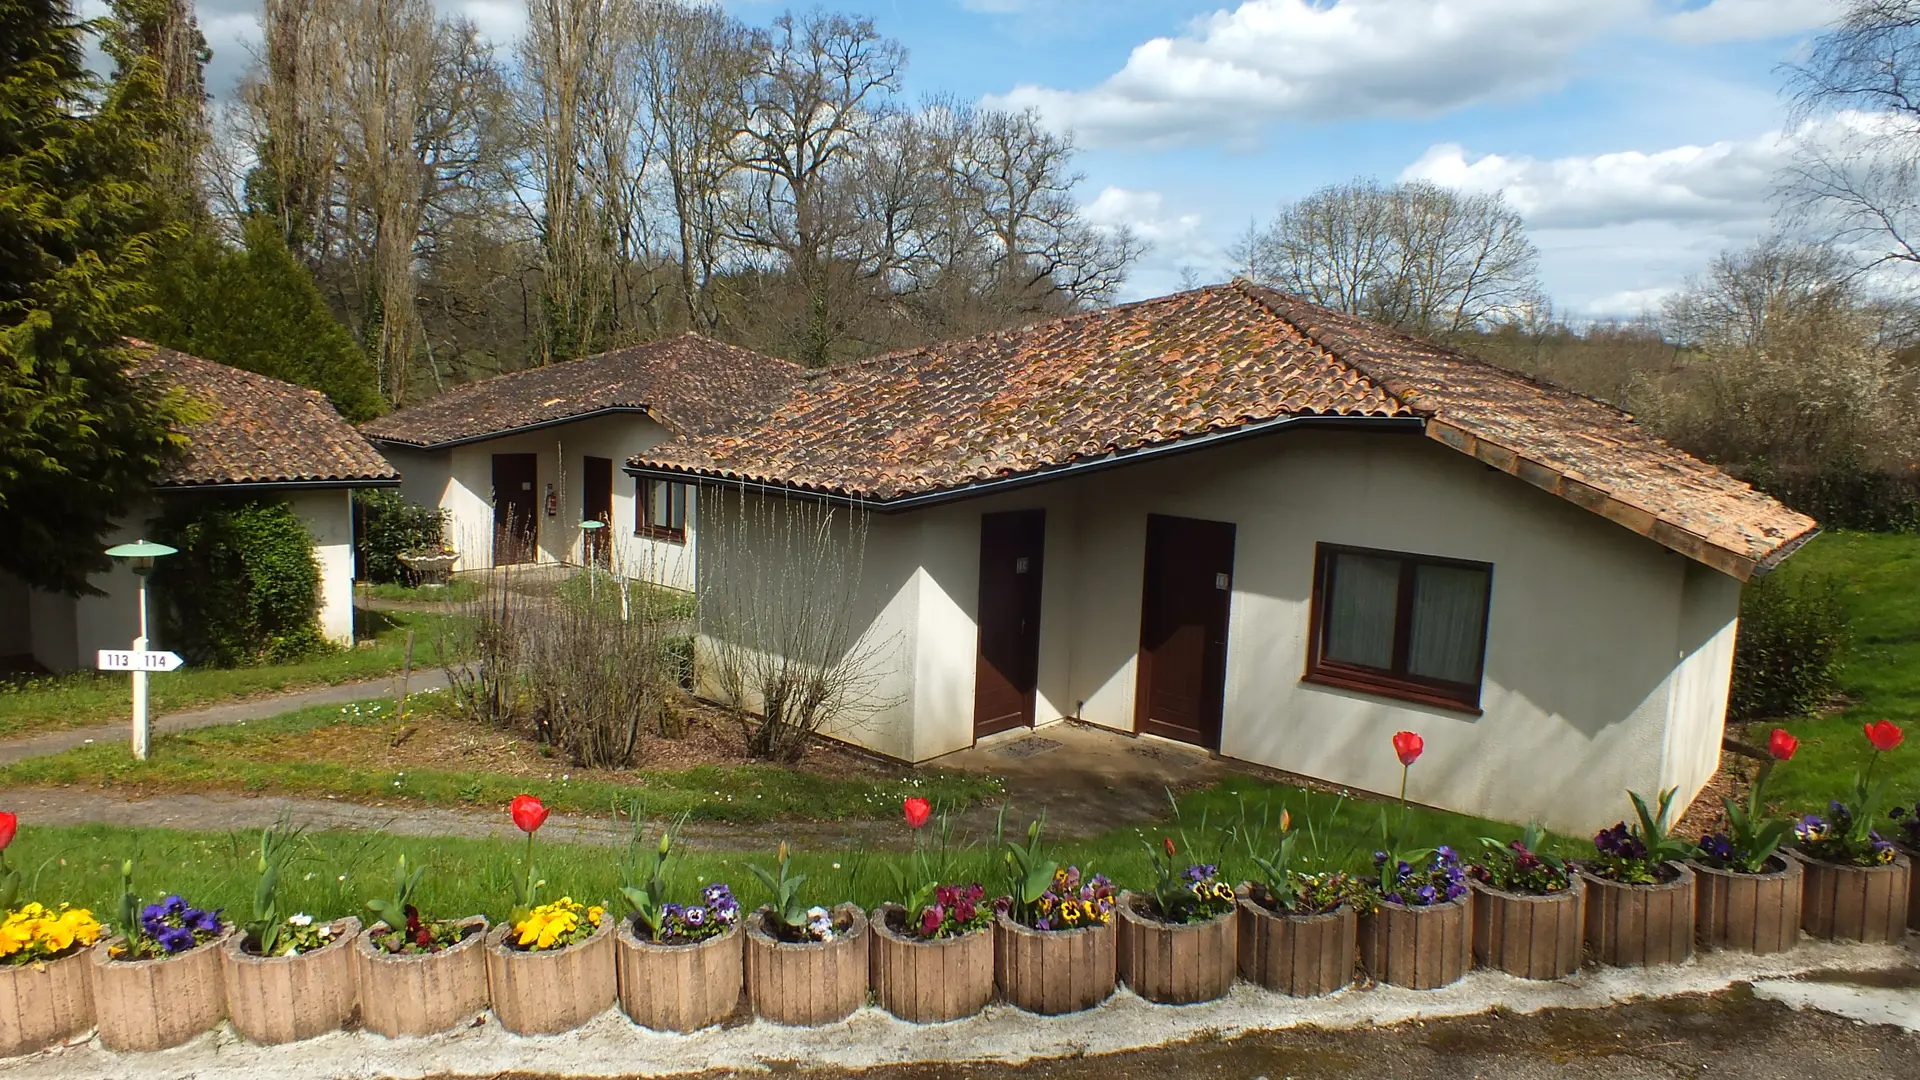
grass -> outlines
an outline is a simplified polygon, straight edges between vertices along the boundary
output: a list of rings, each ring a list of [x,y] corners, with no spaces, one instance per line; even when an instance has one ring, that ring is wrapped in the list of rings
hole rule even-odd
[[[1920,535],[1833,532],[1815,539],[1774,572],[1785,575],[1825,574],[1839,582],[1851,619],[1852,642],[1839,673],[1840,688],[1849,702],[1843,710],[1817,719],[1753,726],[1746,740],[1764,744],[1767,729],[1783,726],[1801,740],[1794,760],[1776,769],[1767,789],[1772,800],[1795,812],[1823,810],[1830,799],[1845,796],[1852,788],[1856,772],[1865,765],[1869,748],[1861,730],[1865,723],[1888,718],[1908,730],[1907,742],[1882,758],[1875,775],[1889,778],[1889,796],[1912,805],[1920,796]]]
[[[361,595],[382,600],[420,602],[444,602],[457,603],[472,600],[478,597],[481,588],[476,581],[466,578],[455,578],[440,586],[408,586],[395,583],[362,584],[357,587]]]
[[[395,727],[391,702],[369,701],[343,706],[318,706],[247,724],[205,728],[157,738],[147,762],[134,761],[120,743],[98,743],[0,768],[0,787],[74,785],[166,791],[207,791],[336,796],[345,800],[437,806],[499,808],[520,792],[535,794],[556,811],[602,814],[642,800],[649,814],[731,822],[890,818],[907,795],[922,795],[945,804],[968,805],[999,791],[997,780],[973,774],[929,770],[910,779],[830,777],[771,765],[710,765],[681,770],[635,770],[624,782],[568,777],[545,779],[495,772],[417,769],[401,772],[352,766],[288,753],[307,732],[333,725]]]
[[[603,571],[596,574],[583,569],[566,576],[559,584],[560,594],[571,602],[587,606],[604,617],[618,617],[620,613],[620,580]],[[682,621],[692,619],[696,612],[696,599],[694,594],[630,579],[626,586],[630,611],[646,611],[654,618],[669,621]]]
[[[332,652],[299,662],[234,668],[189,667],[150,676],[150,706],[157,715],[281,692],[379,678],[401,669],[408,630],[415,630],[414,667],[431,667],[435,662],[434,642],[447,616],[421,613],[361,613],[356,614],[362,633],[374,636],[374,645]],[[82,671],[52,676],[0,678],[0,738],[124,720],[130,711],[130,688],[128,675]]]

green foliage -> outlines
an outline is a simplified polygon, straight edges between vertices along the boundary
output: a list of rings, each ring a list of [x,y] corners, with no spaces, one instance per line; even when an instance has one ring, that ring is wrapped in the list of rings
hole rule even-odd
[[[1765,812],[1764,788],[1777,762],[1769,758],[1761,767],[1750,787],[1746,801],[1742,804],[1731,798],[1724,798],[1723,804],[1728,823],[1727,830],[1735,867],[1747,873],[1760,873],[1788,834],[1792,824],[1785,820],[1769,818]]]
[[[1849,616],[1834,579],[1817,575],[1782,577],[1771,575],[1748,582],[1743,592],[1728,717],[1735,722],[1805,716],[1825,705],[1836,693],[1840,666],[1849,640]]]
[[[156,525],[156,536],[179,549],[179,554],[157,562],[153,579],[163,601],[168,642],[197,661],[229,666],[256,661],[283,662],[309,655],[328,647],[318,628],[320,573],[312,538],[289,507],[278,501],[213,497],[172,499]]]
[[[0,0],[0,537],[0,567],[41,588],[75,594],[89,591],[86,575],[107,568],[105,534],[185,444],[172,430],[185,413],[184,400],[132,375],[123,339],[149,303],[143,279],[154,246],[176,234],[143,177],[155,148],[157,78],[151,61],[138,61],[110,87],[103,87],[84,67],[85,29],[64,0]]]
[[[354,492],[356,552],[357,563],[365,580],[383,584],[412,584],[412,576],[399,557],[404,554],[440,550],[445,543],[447,517],[443,511],[409,502],[393,489],[361,489]]]
[[[662,938],[669,892],[667,868],[675,853],[674,840],[687,818],[684,814],[673,824],[663,829],[658,844],[648,844],[645,839],[641,809],[635,806],[632,813],[635,825],[621,867],[621,894],[635,918],[646,928],[651,939],[657,941]]]
[[[421,865],[410,870],[405,852],[399,855],[393,881],[394,885],[391,897],[377,897],[366,901],[365,906],[379,922],[385,923],[389,929],[400,930],[407,926],[407,910],[414,905],[413,899],[425,876],[426,868]]]
[[[244,927],[248,942],[260,956],[276,956],[286,925],[278,906],[278,884],[291,849],[304,831],[304,827],[294,827],[291,822],[291,809],[284,810],[275,825],[262,831],[256,864],[259,877],[253,900],[254,920]]]
[[[996,820],[995,847],[1001,850],[1008,895],[1011,901],[1010,914],[1019,922],[1031,926],[1036,916],[1035,905],[1053,884],[1056,871],[1061,867],[1057,860],[1047,858],[1040,839],[1044,816],[1029,823],[1025,845],[1004,837],[1006,807],[1003,805]]]
[[[808,907],[801,899],[800,889],[807,879],[807,874],[790,873],[791,854],[788,844],[782,841],[776,853],[776,871],[771,873],[757,864],[748,863],[748,868],[772,895],[768,919],[793,934],[802,931],[808,924]]]
[[[1920,532],[1920,475],[1912,471],[1892,472],[1870,468],[1853,455],[1847,455],[1821,469],[1778,469],[1762,466],[1743,472],[1741,476],[1788,505],[1815,518],[1826,528],[1878,532]]]

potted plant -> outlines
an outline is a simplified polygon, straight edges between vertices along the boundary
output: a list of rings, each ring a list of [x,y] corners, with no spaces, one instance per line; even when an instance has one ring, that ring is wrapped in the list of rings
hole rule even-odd
[[[1179,844],[1171,837],[1162,837],[1160,845],[1145,843],[1155,881],[1149,894],[1123,893],[1119,904],[1118,975],[1137,995],[1159,1004],[1188,1004],[1217,999],[1230,991],[1238,968],[1234,887],[1220,879],[1217,863],[1204,862],[1182,865],[1179,851],[1193,849],[1184,831]],[[1204,820],[1200,834],[1207,835]]]
[[[1536,823],[1530,823],[1521,838],[1505,843],[1482,837],[1483,857],[1469,868],[1469,884],[1473,892],[1473,955],[1476,966],[1494,968],[1522,978],[1545,980],[1569,976],[1578,969],[1582,953],[1584,884],[1563,859],[1542,850],[1543,832]]]
[[[1767,759],[1761,764],[1743,806],[1730,798],[1723,800],[1726,829],[1702,838],[1690,865],[1696,877],[1695,936],[1700,947],[1763,954],[1782,952],[1797,944],[1800,930],[1803,881],[1800,862],[1779,850],[1791,827],[1786,821],[1765,818],[1764,787],[1777,763],[1790,760],[1798,748],[1797,738],[1778,727],[1770,733]]]
[[[1113,921],[1115,890],[1107,878],[1045,858],[1040,845],[1041,821],[1031,822],[1024,845],[1003,839],[1004,807],[995,837],[1008,873],[1009,894],[995,901],[995,982],[1006,1001],[1028,1012],[1053,1015],[1086,1010],[1110,997],[1117,983],[1117,936]]]
[[[665,829],[657,846],[650,849],[651,866],[642,871],[644,836],[637,824],[622,866],[622,893],[631,914],[617,927],[616,952],[619,998],[624,1013],[637,1023],[654,1030],[688,1032],[721,1023],[735,1012],[740,1000],[744,968],[740,908],[728,884],[711,883],[701,891],[698,902],[684,905],[671,902],[666,867],[675,853],[677,828]]]
[[[359,920],[349,917],[326,923],[301,912],[282,915],[276,891],[288,851],[302,831],[290,827],[290,818],[284,814],[278,823],[262,832],[256,865],[260,876],[254,899],[254,918],[224,944],[222,972],[230,1019],[240,1035],[257,1043],[276,1044],[300,1040],[341,1028],[351,1020],[358,1004],[352,961],[352,943],[360,931]]]
[[[1897,807],[1890,813],[1890,817],[1896,824],[1895,846],[1898,851],[1910,861],[1910,881],[1908,911],[1908,929],[1920,930],[1920,876],[1912,873],[1911,864],[1920,857],[1920,803],[1911,808]]]
[[[416,585],[429,586],[442,586],[448,581],[452,568],[459,558],[457,551],[448,544],[442,543],[437,548],[401,553],[397,558],[410,571]]]
[[[928,800],[914,796],[903,803],[906,824],[914,833],[914,855],[897,880],[899,901],[885,903],[873,910],[869,981],[879,1006],[900,1019],[920,1023],[951,1021],[978,1013],[994,996],[993,910],[979,882],[951,882],[953,835],[950,814],[939,816],[937,859],[929,854],[923,835],[933,811]]]
[[[7,865],[5,851],[16,835],[18,824],[15,814],[0,811],[0,1058],[21,1055],[58,1043],[94,1027],[94,1009],[89,976],[89,951],[101,937],[101,926],[89,910],[61,904],[52,908],[37,902],[18,903],[22,885],[20,872]]]
[[[1598,961],[1611,966],[1639,966],[1682,962],[1692,956],[1695,876],[1683,860],[1693,854],[1694,847],[1668,834],[1675,788],[1659,794],[1657,811],[1650,811],[1640,794],[1629,792],[1638,824],[1630,828],[1624,820],[1595,835],[1596,857],[1582,864],[1579,871],[1587,887],[1585,938]]]
[[[1373,857],[1379,875],[1371,885],[1359,926],[1359,946],[1363,966],[1375,980],[1412,989],[1435,989],[1462,979],[1472,962],[1471,894],[1457,853],[1449,846],[1408,851],[1402,847],[1410,814],[1406,796],[1410,767],[1423,753],[1424,741],[1417,733],[1402,730],[1391,737],[1394,751],[1403,768],[1399,826],[1390,832],[1384,810],[1380,828],[1387,845]]]
[[[1902,744],[1904,734],[1896,724],[1883,720],[1864,726],[1871,753],[1865,770],[1857,774],[1851,802],[1831,801],[1829,819],[1807,814],[1794,828],[1799,851],[1806,863],[1801,925],[1810,935],[1827,940],[1885,943],[1903,939],[1911,897],[1911,862],[1871,826],[1884,797],[1884,782],[1876,783],[1873,776],[1879,757]]]
[[[95,945],[92,954],[92,985],[97,1028],[101,1043],[112,1050],[150,1051],[174,1047],[216,1026],[225,1012],[220,947],[233,928],[221,920],[221,911],[196,908],[180,895],[170,895],[160,902],[142,906],[133,888],[133,867],[130,861],[122,864],[123,889],[118,925],[121,935]]]
[[[377,921],[357,938],[353,955],[363,1027],[386,1037],[423,1036],[450,1030],[468,1021],[488,1005],[488,983],[483,941],[489,925],[483,915],[459,920],[434,920],[423,917],[413,900],[426,868],[410,868],[404,853],[398,858],[393,894],[365,903]]]
[[[557,1034],[575,1029],[613,1005],[617,995],[613,924],[602,905],[587,905],[568,896],[541,905],[536,893],[544,883],[533,861],[533,838],[550,813],[536,797],[522,794],[510,801],[509,817],[527,836],[521,876],[516,882],[516,902],[508,925],[494,929],[486,938],[486,962],[493,1009],[505,1030],[522,1035]]]
[[[1324,995],[1346,987],[1353,981],[1357,950],[1357,916],[1355,902],[1363,896],[1363,886],[1344,871],[1331,869],[1320,844],[1321,834],[1308,818],[1305,829],[1310,851],[1295,853],[1299,835],[1292,831],[1290,813],[1282,807],[1276,834],[1264,812],[1260,826],[1254,826],[1244,809],[1236,833],[1246,846],[1248,859],[1260,876],[1242,886],[1238,897],[1237,964],[1240,976],[1267,989],[1298,997]]]
[[[748,995],[756,1015],[776,1023],[806,1026],[830,1023],[845,1019],[865,1002],[868,989],[869,941],[867,916],[854,903],[843,903],[833,909],[803,904],[799,891],[807,875],[790,873],[790,848],[783,841],[777,852],[775,873],[750,863],[749,868],[771,892],[774,901],[747,918],[746,966]]]

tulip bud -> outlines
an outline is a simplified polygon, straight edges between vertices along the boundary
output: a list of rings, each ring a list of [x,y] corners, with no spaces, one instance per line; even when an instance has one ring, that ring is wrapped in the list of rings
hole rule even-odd
[[[779,844],[777,852],[777,861],[781,863],[787,862],[789,857],[789,848],[787,842],[783,841]]]
[[[671,840],[671,835],[663,833],[659,845],[659,853],[662,857],[666,856],[669,852]]]

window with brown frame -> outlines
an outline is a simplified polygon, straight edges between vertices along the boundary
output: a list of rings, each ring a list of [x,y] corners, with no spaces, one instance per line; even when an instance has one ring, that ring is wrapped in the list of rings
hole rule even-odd
[[[635,534],[639,536],[684,543],[688,485],[653,479],[639,478],[636,482],[636,521]]]
[[[1478,713],[1484,665],[1492,572],[1490,564],[1327,544],[1317,546],[1306,681]]]

